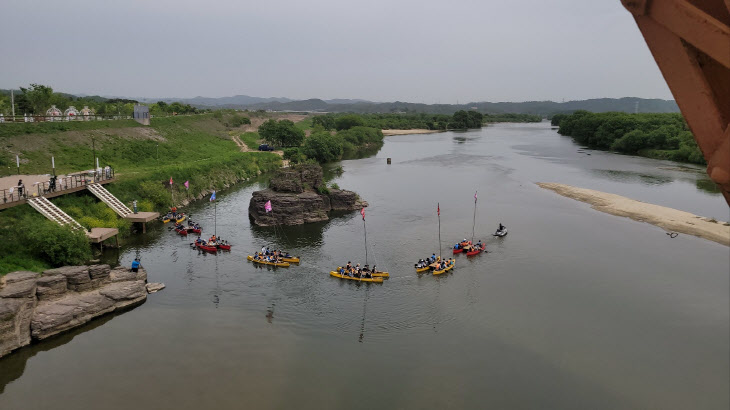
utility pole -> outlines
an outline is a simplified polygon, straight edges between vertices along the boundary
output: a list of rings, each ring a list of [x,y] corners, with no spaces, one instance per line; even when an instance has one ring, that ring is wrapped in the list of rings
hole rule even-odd
[[[92,150],[93,154],[92,163],[93,164],[92,169],[94,170],[94,174],[96,174],[96,166],[95,168],[96,161],[95,144],[95,140],[93,136],[91,137],[92,141]]]
[[[15,120],[15,115],[14,98],[14,92],[11,88],[11,111],[12,109],[13,123]]]

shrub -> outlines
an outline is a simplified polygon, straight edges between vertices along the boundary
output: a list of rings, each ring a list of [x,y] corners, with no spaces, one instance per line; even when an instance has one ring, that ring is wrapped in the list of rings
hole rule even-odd
[[[339,190],[340,188],[338,184],[336,183],[332,183],[331,186],[332,190],[333,189]]]
[[[36,250],[40,255],[54,266],[73,265],[77,265],[83,263],[91,258],[91,248],[84,232],[71,230],[70,228],[58,225],[50,221],[43,221],[43,223],[38,223],[28,226],[27,237],[28,242],[33,243]]]

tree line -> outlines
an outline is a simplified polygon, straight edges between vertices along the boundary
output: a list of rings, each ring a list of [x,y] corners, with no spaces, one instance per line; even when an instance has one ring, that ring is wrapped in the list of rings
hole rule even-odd
[[[63,111],[72,106],[79,110],[86,106],[93,110],[96,115],[109,115],[132,116],[134,105],[140,102],[135,100],[118,98],[110,99],[98,96],[79,97],[70,94],[55,92],[52,87],[40,84],[31,84],[27,87],[19,87],[19,92],[14,93],[15,114],[21,116],[25,114],[32,115],[45,115],[47,110],[54,104],[59,110]],[[198,109],[190,105],[177,102],[167,103],[162,100],[152,104],[147,104],[152,115],[190,114],[208,111]],[[0,94],[0,113],[7,116],[12,114],[10,90],[3,90]]]
[[[318,115],[313,118],[313,124],[322,126],[325,130],[339,130],[355,126],[362,126],[381,129],[423,129],[436,130],[459,129],[480,128],[486,122],[538,122],[542,120],[541,116],[526,114],[484,114],[472,110],[468,111],[460,110],[451,115],[445,114],[403,113],[343,114],[332,114]]]
[[[570,114],[557,114],[552,117],[551,122],[553,126],[560,126],[558,131],[561,135],[570,136],[577,142],[595,148],[615,151],[630,154],[636,154],[656,158],[699,164],[705,164],[705,160],[693,136],[681,114],[677,113],[650,113],[631,114],[620,112],[595,113],[580,110]]]

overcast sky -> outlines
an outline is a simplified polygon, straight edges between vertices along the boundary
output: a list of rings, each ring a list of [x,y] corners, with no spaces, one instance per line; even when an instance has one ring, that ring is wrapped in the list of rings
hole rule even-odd
[[[0,7],[0,89],[42,83],[64,92],[137,97],[174,97],[250,95],[263,97],[316,98],[360,98],[379,101],[439,102],[561,100],[629,96],[672,99],[671,95],[631,15],[622,6],[619,0],[307,0],[200,0],[49,1],[3,0]]]

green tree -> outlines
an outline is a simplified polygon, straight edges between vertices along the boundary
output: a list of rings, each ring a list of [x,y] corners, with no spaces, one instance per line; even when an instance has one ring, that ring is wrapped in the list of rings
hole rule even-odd
[[[326,130],[334,130],[336,127],[335,120],[335,116],[328,114],[323,115],[319,115],[312,117],[312,123],[314,127],[318,125],[322,127]]]
[[[265,122],[259,127],[258,132],[262,139],[273,146],[286,147],[297,147],[301,145],[305,137],[305,132],[295,126],[293,122],[289,120],[276,121],[271,119]]]
[[[332,162],[338,160],[341,156],[343,152],[343,143],[342,138],[336,135],[332,135],[326,131],[316,132],[309,136],[306,140],[302,151],[307,157],[315,160],[320,163]]]
[[[53,95],[53,88],[39,84],[30,84],[29,88],[19,87],[24,96],[27,100],[33,113],[38,114],[44,114],[49,107],[50,109],[50,102]]]
[[[339,117],[335,120],[335,127],[338,131],[343,130],[349,129],[356,126],[364,126],[365,122],[361,116],[353,114],[344,115]]]

